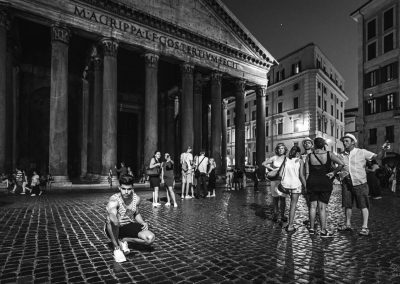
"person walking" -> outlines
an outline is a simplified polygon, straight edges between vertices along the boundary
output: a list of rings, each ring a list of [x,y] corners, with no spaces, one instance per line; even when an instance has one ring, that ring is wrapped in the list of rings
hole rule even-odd
[[[198,191],[196,195],[196,198],[200,198],[200,197],[204,198],[206,196],[207,188],[207,177],[208,171],[207,166],[209,162],[209,160],[205,155],[205,151],[201,149],[200,154],[195,162],[195,170],[199,172],[197,184]]]
[[[362,226],[359,234],[363,236],[368,236],[370,232],[368,227],[369,213],[369,202],[368,195],[369,191],[365,169],[366,165],[366,161],[376,159],[381,159],[384,153],[391,145],[387,143],[384,143],[380,152],[376,154],[365,149],[356,148],[357,140],[354,135],[347,133],[341,139],[345,149],[346,150],[339,155],[343,161],[345,166],[340,175],[342,182],[342,203],[345,213],[345,217],[344,224],[340,225],[338,229],[340,231],[352,231],[351,222],[353,202],[354,199],[357,207],[361,211],[362,217]]]
[[[154,156],[152,157],[150,162],[149,169],[157,169],[155,170],[158,174],[149,177],[150,184],[150,188],[153,188],[154,190],[153,207],[157,207],[161,205],[158,201],[159,201],[159,189],[161,181],[160,177],[161,173],[161,161],[160,163],[161,154],[159,151],[155,151]]]
[[[166,153],[165,152],[164,158],[165,156],[165,162],[162,163],[162,181],[160,182],[164,183],[165,189],[166,187],[167,203],[164,205],[168,207],[171,205],[171,198],[175,207],[178,207],[174,191],[174,187],[175,183],[174,178],[174,163],[171,159],[170,154]]]
[[[305,162],[307,189],[309,193],[311,205],[310,208],[310,219],[309,234],[315,234],[315,220],[317,208],[318,205],[320,224],[321,229],[320,236],[323,237],[332,237],[333,233],[329,232],[326,225],[327,215],[326,210],[333,188],[333,179],[338,171],[339,171],[343,168],[344,164],[337,156],[330,152],[325,150],[326,141],[322,138],[318,137],[314,139],[314,151],[308,154]],[[336,163],[338,166],[332,171],[332,162]]]
[[[208,178],[208,195],[205,197],[215,197],[216,177],[215,171],[216,167],[216,163],[214,159],[215,158],[210,158],[209,161],[208,166],[208,170],[207,174]]]
[[[273,221],[279,223],[283,222],[287,222],[287,217],[283,214],[285,214],[286,204],[285,199],[288,195],[283,193],[278,190],[278,186],[281,181],[279,180],[270,181],[270,189],[273,200],[274,210]],[[285,159],[288,150],[284,143],[278,143],[275,148],[275,155],[263,162],[263,166],[270,171],[278,170],[281,166]]]
[[[300,154],[301,150],[299,146],[293,146],[289,152],[288,158],[284,162],[281,184],[282,187],[290,191],[290,196],[289,222],[285,229],[289,233],[293,233],[297,230],[294,226],[294,221],[296,208],[298,201],[299,196],[302,192],[302,188],[306,188],[306,183],[304,175],[304,163],[302,159]]]

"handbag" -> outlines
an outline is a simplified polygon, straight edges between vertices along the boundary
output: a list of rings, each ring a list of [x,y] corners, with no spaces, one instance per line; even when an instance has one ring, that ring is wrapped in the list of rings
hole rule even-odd
[[[282,179],[282,175],[284,167],[286,160],[286,156],[284,160],[284,161],[278,169],[275,169],[267,173],[267,178],[271,181],[278,181]]]
[[[291,190],[282,186],[281,182],[278,186],[278,190],[282,193],[286,194],[290,194]]]
[[[150,177],[156,177],[160,175],[160,169],[159,167],[156,167],[152,168],[146,168],[146,175]]]
[[[195,178],[199,178],[201,175],[201,173],[198,168],[200,164],[201,164],[205,157],[203,157],[203,158],[197,166],[195,171],[194,174]]]

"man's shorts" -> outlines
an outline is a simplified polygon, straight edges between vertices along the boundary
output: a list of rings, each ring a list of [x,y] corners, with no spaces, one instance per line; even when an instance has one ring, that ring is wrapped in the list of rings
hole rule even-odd
[[[349,181],[344,180],[342,183],[342,206],[345,208],[353,208],[354,203],[355,203],[357,208],[360,209],[369,208],[369,201],[368,197],[369,191],[368,184],[366,183],[358,185],[353,186]]]
[[[187,183],[193,183],[193,176],[192,172],[188,172],[190,173],[186,172],[186,173],[182,171],[182,184]]]
[[[134,222],[133,222],[126,225],[122,226],[119,227],[119,239],[128,238],[138,238],[138,234],[142,231],[143,231],[142,226],[141,224]],[[106,224],[104,229],[106,234],[110,239],[110,236],[107,229],[106,228]]]

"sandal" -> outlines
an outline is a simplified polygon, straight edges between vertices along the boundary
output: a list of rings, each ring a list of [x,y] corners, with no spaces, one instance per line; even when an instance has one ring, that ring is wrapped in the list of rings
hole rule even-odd
[[[347,231],[352,231],[352,230],[351,226],[349,226],[345,224],[342,224],[338,226],[338,231],[344,232]]]
[[[360,230],[359,235],[364,236],[368,236],[369,234],[369,229],[364,227],[362,227],[361,232]]]
[[[310,235],[314,235],[315,234],[315,230],[310,228],[308,230]]]

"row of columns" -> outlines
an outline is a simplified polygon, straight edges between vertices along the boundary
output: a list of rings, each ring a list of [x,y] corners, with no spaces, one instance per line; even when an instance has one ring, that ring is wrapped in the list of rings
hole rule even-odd
[[[92,160],[90,172],[101,172],[101,176],[106,177],[109,171],[117,162],[117,62],[118,42],[110,38],[105,38],[100,41],[103,52],[103,59],[97,54],[93,60],[94,71],[92,110],[92,124],[90,128],[90,136],[93,141],[88,153],[87,148],[88,138],[85,134],[89,128],[82,127],[82,143],[87,145],[81,149],[82,157],[81,170],[83,174],[87,172],[88,164],[84,160]],[[49,137],[49,170],[52,174],[56,182],[68,183],[68,51],[71,32],[67,27],[54,24],[51,28],[51,46],[50,120]],[[180,109],[181,131],[181,143],[182,151],[192,145],[197,152],[204,146],[205,136],[208,132],[207,117],[205,112],[202,94],[202,77],[200,73],[194,74],[194,65],[184,62],[181,66],[182,78],[182,93]],[[145,76],[144,147],[144,164],[148,163],[158,145],[158,89],[157,74],[159,56],[152,53],[145,53]],[[218,173],[224,173],[226,169],[226,145],[227,111],[222,99],[221,92],[222,72],[212,72],[211,80],[211,155],[216,160]],[[6,76],[7,16],[4,11],[0,11],[0,149],[5,149],[6,141],[5,104],[6,96]],[[245,127],[244,102],[246,81],[238,78],[235,82],[236,116],[236,134],[235,153],[236,164],[244,170],[245,158]],[[260,86],[257,90],[257,162],[260,166],[265,157],[265,89]],[[88,103],[89,89],[87,79],[83,78],[83,106],[82,119],[87,125],[89,108]],[[0,150],[0,170],[4,170],[5,160],[5,151]]]

